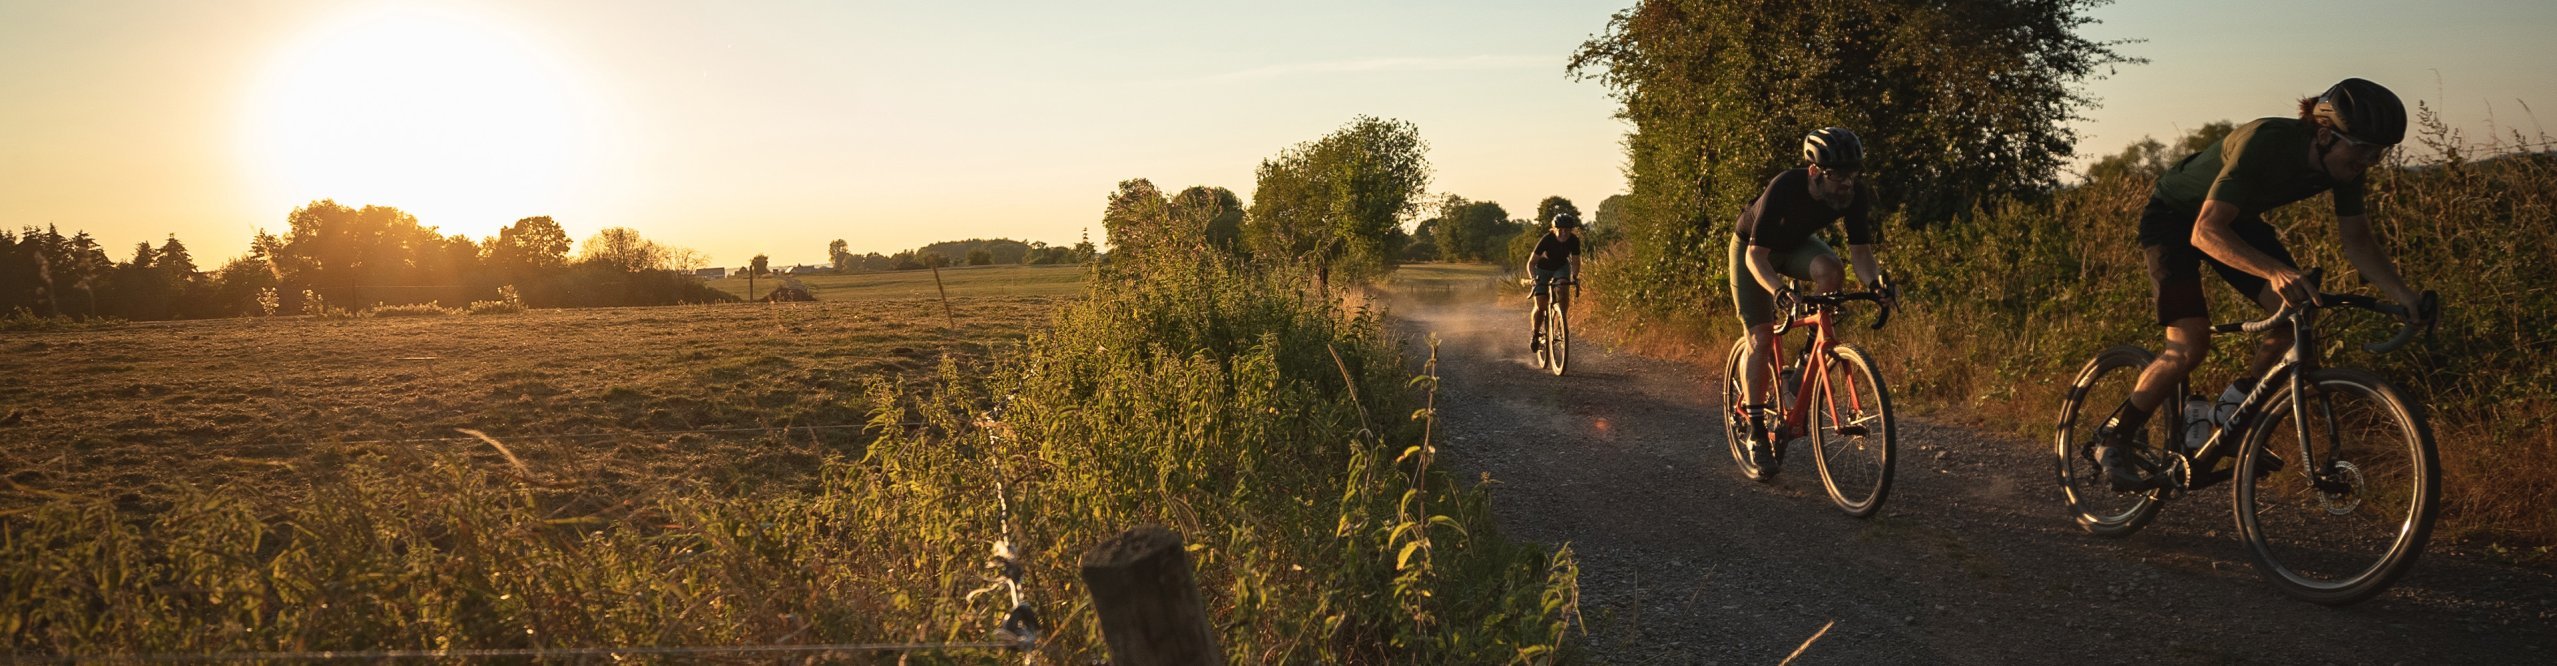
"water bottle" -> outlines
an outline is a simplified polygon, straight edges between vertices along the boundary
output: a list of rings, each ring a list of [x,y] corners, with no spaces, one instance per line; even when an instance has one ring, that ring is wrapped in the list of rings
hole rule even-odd
[[[2215,416],[2214,405],[2199,395],[2188,395],[2183,402],[2184,425],[2183,446],[2186,451],[2198,450],[2209,441],[2221,422]]]
[[[2224,428],[2228,425],[2239,405],[2245,398],[2253,386],[2242,386],[2232,382],[2220,395],[2210,417],[2215,427]]]

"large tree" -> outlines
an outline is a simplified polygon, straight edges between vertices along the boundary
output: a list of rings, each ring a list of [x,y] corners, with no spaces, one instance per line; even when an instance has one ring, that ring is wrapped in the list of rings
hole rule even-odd
[[[483,245],[489,267],[514,280],[520,281],[555,271],[565,266],[571,239],[557,222],[548,216],[525,217],[500,230],[498,235],[490,239]]]
[[[1232,252],[1238,249],[1242,223],[1246,212],[1238,196],[1224,187],[1194,186],[1173,195],[1168,202],[1167,216],[1183,236],[1195,234],[1206,247]]]
[[[1625,232],[1634,252],[1622,297],[1661,308],[1687,303],[1706,285],[1720,282],[1722,240],[1738,211],[1776,171],[1797,165],[1800,136],[1831,124],[1851,128],[1867,139],[1869,182],[1878,188],[1882,211],[1901,210],[1918,224],[1948,220],[2003,198],[2036,196],[2050,188],[2076,137],[2065,124],[2091,103],[2080,84],[2118,64],[2138,62],[2075,33],[2104,0],[1829,0],[1783,4],[1751,0],[1648,0],[1614,15],[1606,33],[1584,43],[1572,57],[1570,72],[1602,81],[1623,105],[1618,115],[1635,127],[1626,143],[1631,184]]]
[[[1259,164],[1254,200],[1243,222],[1242,236],[1252,256],[1266,262],[1311,262],[1330,277],[1356,281],[1382,272],[1393,253],[1392,240],[1401,221],[1414,213],[1430,175],[1425,143],[1412,123],[1360,116],[1332,134],[1290,148]]]
[[[670,256],[669,249],[643,237],[635,230],[624,227],[610,227],[599,232],[581,245],[581,262],[608,267],[631,273],[668,268]]]

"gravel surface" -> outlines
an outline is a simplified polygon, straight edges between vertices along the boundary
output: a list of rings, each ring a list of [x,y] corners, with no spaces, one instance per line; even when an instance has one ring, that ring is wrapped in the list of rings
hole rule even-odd
[[[1497,521],[1510,537],[1573,547],[1582,566],[1583,654],[1600,663],[1775,663],[1802,649],[1796,663],[2557,663],[2557,574],[2431,551],[2394,588],[2357,606],[2330,608],[2289,599],[2259,579],[2234,532],[2226,490],[2204,490],[2174,503],[2146,530],[2124,540],[2083,534],[2065,515],[2044,444],[1901,417],[1896,483],[1881,513],[1862,521],[1840,513],[1821,490],[1809,457],[1799,445],[1772,484],[1743,479],[1725,451],[1719,418],[1708,408],[1719,370],[1633,355],[1580,339],[1569,376],[1556,377],[1532,366],[1526,347],[1526,307],[1482,293],[1447,292],[1389,299],[1390,309],[1412,340],[1440,337],[1442,459],[1466,476],[1489,475]]]

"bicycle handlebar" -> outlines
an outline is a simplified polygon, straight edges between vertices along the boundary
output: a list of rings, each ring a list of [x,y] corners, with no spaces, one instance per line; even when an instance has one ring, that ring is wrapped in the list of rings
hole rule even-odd
[[[2381,302],[2378,298],[2369,295],[2325,293],[2321,291],[2306,307],[2287,302],[2265,319],[2213,326],[2215,332],[2237,332],[2258,333],[2290,320],[2306,310],[2339,307],[2353,307],[2405,319],[2413,312],[2405,306]],[[2420,311],[2426,326],[2418,328],[2413,322],[2402,322],[2398,331],[2386,340],[2363,345],[2364,350],[2373,353],[2388,353],[2404,347],[2420,333],[2427,331],[2438,322],[2439,298],[2437,292],[2427,291],[2422,294],[2415,311]],[[2304,274],[2303,278],[2314,287],[2322,278],[2322,269],[2315,269]]]
[[[1819,294],[1802,294],[1788,291],[1793,302],[1788,312],[1797,312],[1806,305],[1842,306],[1849,302],[1870,301],[1882,306],[1876,320],[1869,328],[1878,330],[1888,323],[1894,308],[1887,305],[1886,296],[1896,299],[1897,289],[1888,283],[1887,277],[1881,280],[1882,286],[1878,289],[1856,292],[1834,292]]]

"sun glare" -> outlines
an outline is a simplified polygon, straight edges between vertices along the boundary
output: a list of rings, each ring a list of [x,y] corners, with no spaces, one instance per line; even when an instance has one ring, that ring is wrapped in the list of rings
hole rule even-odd
[[[472,17],[397,8],[351,16],[323,24],[280,50],[249,98],[243,131],[246,155],[279,215],[295,206],[327,197],[349,205],[377,204],[397,207],[446,232],[484,236],[517,218],[556,213],[591,148],[590,123],[582,123],[576,97],[555,64],[520,39]]]

